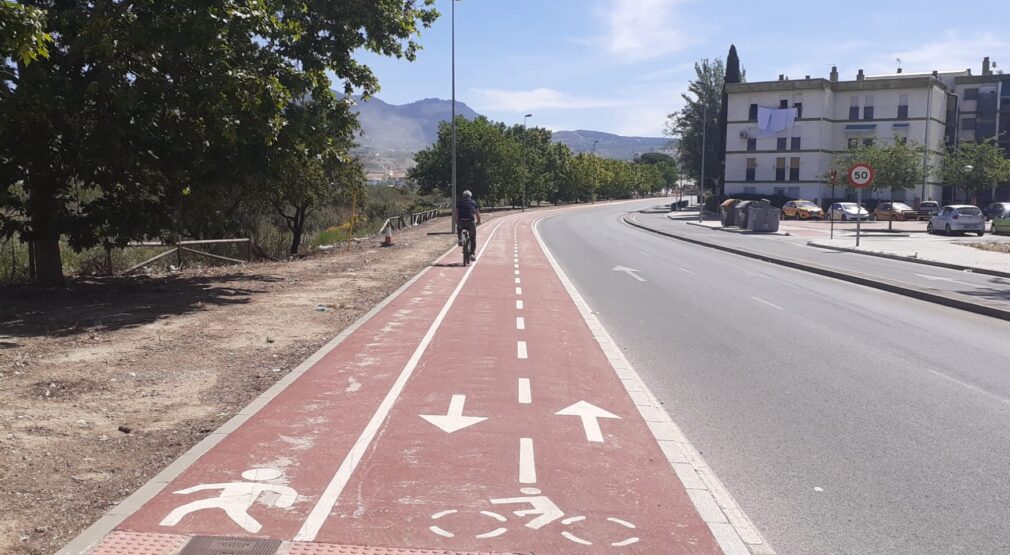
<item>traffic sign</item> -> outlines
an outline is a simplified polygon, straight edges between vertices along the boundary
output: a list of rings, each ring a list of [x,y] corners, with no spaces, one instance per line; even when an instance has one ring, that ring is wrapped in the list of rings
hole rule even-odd
[[[849,181],[851,186],[857,189],[861,189],[870,187],[874,179],[874,169],[868,164],[855,164],[849,170]]]

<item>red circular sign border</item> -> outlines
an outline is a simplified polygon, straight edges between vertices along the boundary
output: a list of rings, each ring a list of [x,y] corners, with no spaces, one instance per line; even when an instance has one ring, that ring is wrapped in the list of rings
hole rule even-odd
[[[872,166],[868,164],[856,164],[851,167],[850,168],[848,173],[849,183],[853,188],[862,189],[869,188],[872,184],[875,178],[875,172]],[[858,168],[866,168],[869,173],[869,179],[866,184],[858,185],[853,182],[852,173]]]

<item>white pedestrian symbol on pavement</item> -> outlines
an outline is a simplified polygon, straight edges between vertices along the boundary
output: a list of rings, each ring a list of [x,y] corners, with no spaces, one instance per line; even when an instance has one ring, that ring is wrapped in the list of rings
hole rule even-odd
[[[278,494],[277,498],[266,505],[281,508],[291,507],[297,499],[297,492],[290,487],[262,482],[277,479],[283,474],[280,470],[268,468],[246,470],[241,476],[249,482],[238,482],[200,485],[173,492],[177,494],[185,495],[207,490],[221,490],[221,494],[217,497],[195,501],[176,508],[160,522],[161,526],[171,527],[177,525],[186,515],[208,509],[219,509],[225,512],[232,520],[246,531],[252,533],[258,533],[262,528],[261,524],[247,513],[263,492],[272,492]]]

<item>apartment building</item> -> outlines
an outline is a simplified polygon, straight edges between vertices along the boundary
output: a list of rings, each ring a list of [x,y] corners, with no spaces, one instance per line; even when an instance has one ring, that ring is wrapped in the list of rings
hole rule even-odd
[[[1010,77],[993,73],[986,58],[982,75],[973,77],[970,70],[866,76],[861,69],[853,80],[842,81],[834,67],[828,79],[807,77],[796,81],[781,74],[777,81],[727,84],[728,112],[726,155],[726,193],[784,194],[791,197],[822,201],[846,196],[845,176],[839,176],[839,186],[833,189],[828,177],[833,159],[855,145],[874,142],[911,141],[929,146],[924,162],[936,167],[946,146],[960,140],[999,136],[1005,147],[1010,147]],[[914,204],[921,200],[952,201],[954,189],[942,183],[935,171],[914,189],[893,191],[893,199]],[[891,191],[874,192],[878,198],[892,199]],[[1010,197],[1010,189],[999,193]]]

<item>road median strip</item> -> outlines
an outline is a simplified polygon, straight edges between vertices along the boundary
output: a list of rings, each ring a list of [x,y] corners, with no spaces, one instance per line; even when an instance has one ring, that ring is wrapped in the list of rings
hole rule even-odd
[[[877,289],[977,314],[1010,321],[1010,311],[983,305],[939,294],[929,292],[866,276],[843,272],[817,265],[773,256],[740,248],[730,247],[660,230],[641,223],[626,215],[621,218],[628,225],[653,233],[690,243],[778,265]]]

